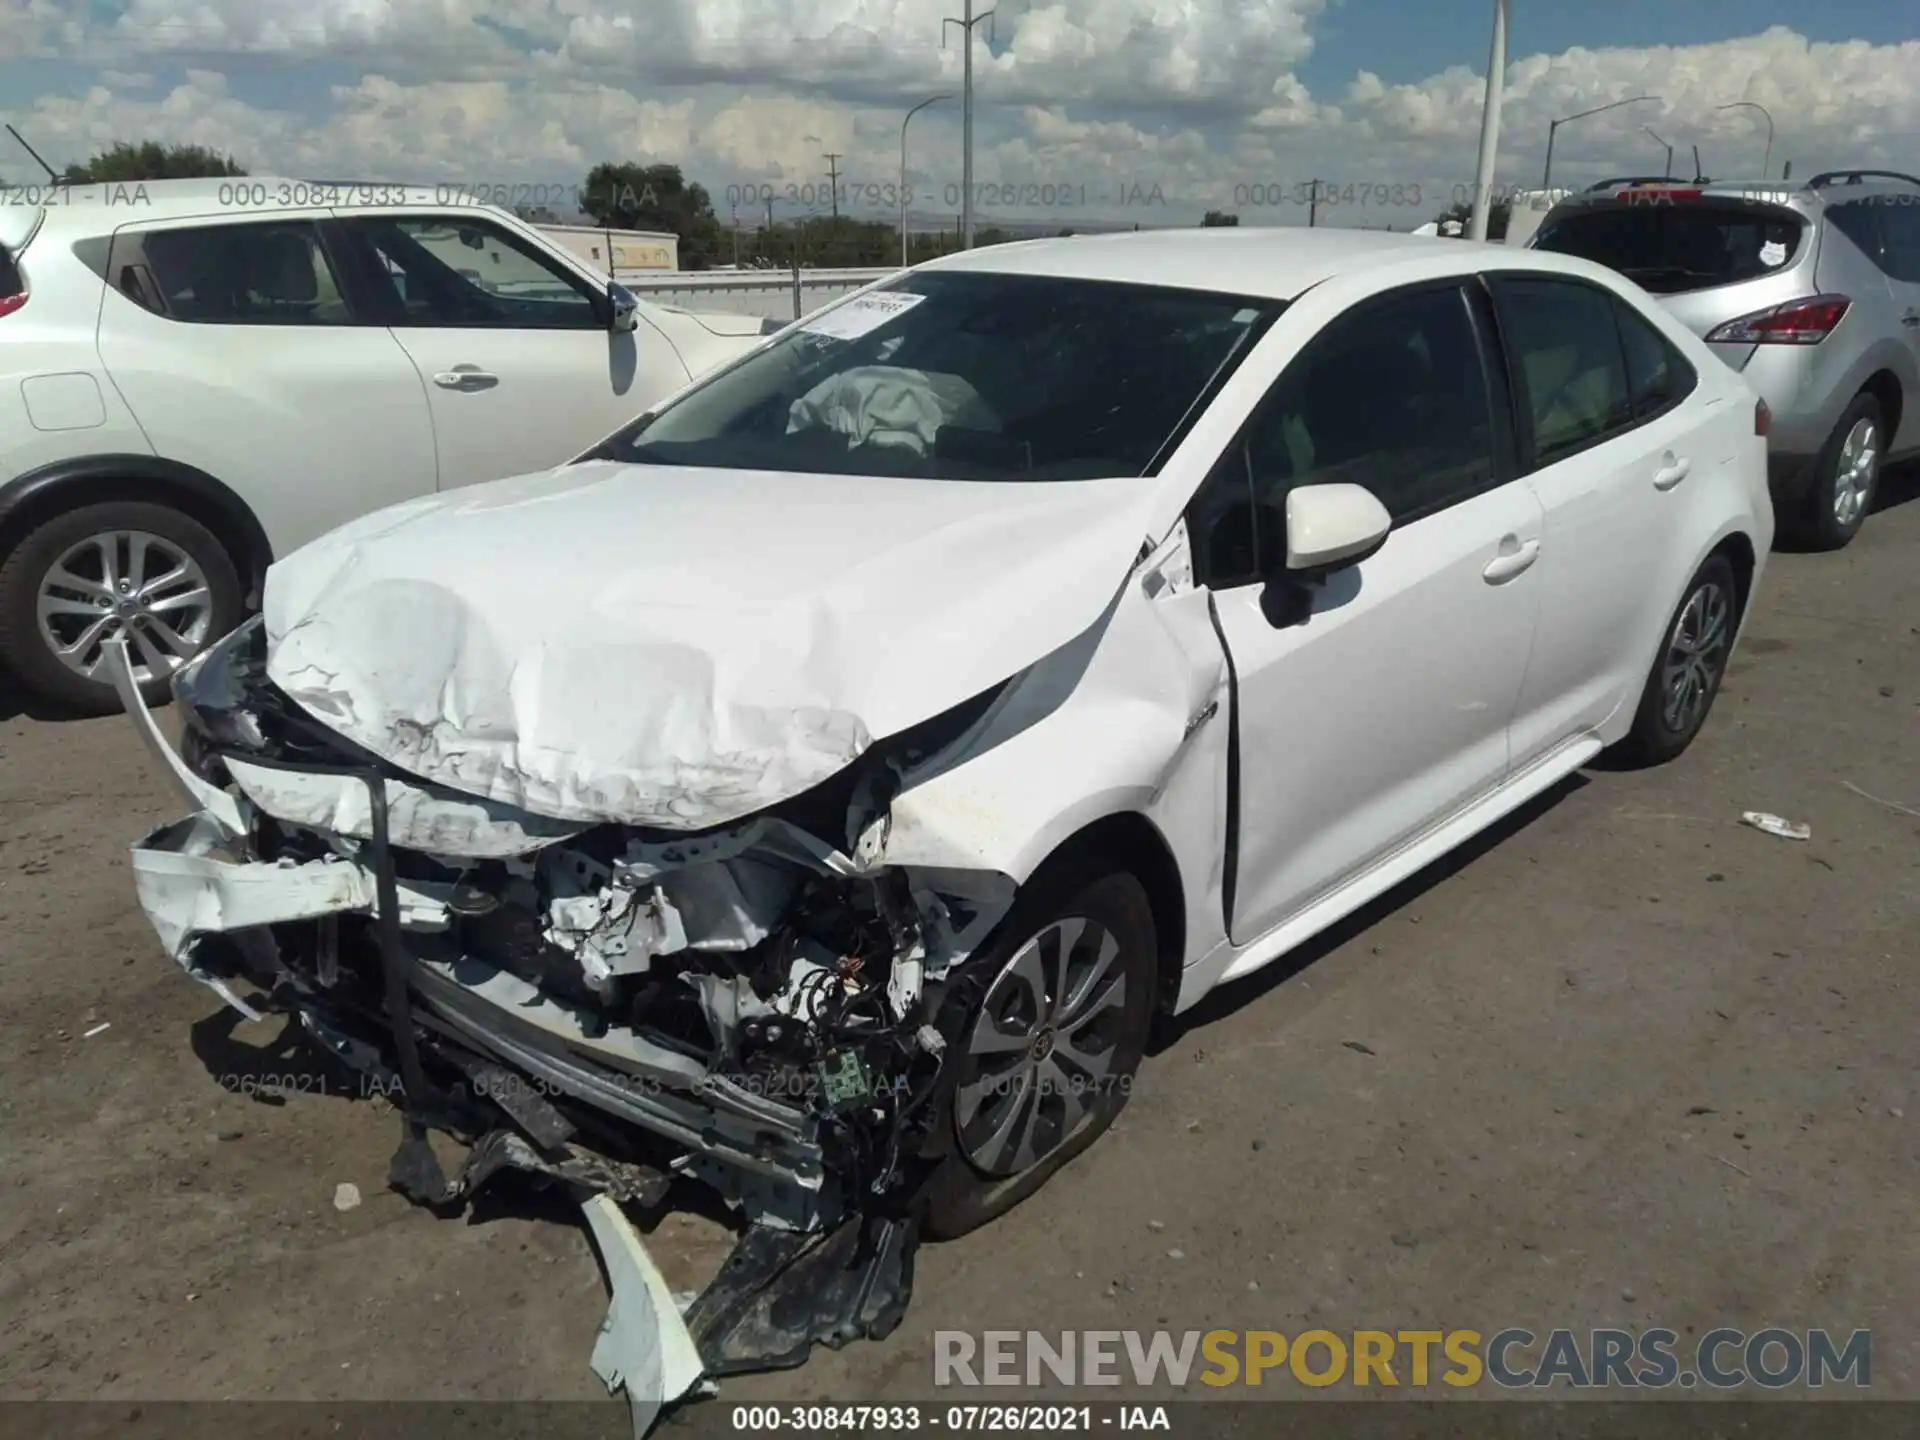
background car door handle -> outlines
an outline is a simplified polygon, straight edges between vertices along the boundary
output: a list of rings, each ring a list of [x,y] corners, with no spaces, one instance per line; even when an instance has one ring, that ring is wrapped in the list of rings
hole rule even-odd
[[[1692,466],[1689,459],[1676,459],[1670,454],[1665,457],[1662,468],[1655,472],[1653,481],[1655,488],[1661,491],[1671,490],[1687,477]]]
[[[1537,538],[1518,544],[1516,537],[1509,536],[1502,540],[1502,552],[1484,568],[1483,575],[1490,584],[1501,584],[1517,576],[1532,566],[1540,553],[1541,543]],[[1508,550],[1509,544],[1517,547]]]
[[[433,377],[434,383],[442,388],[462,390],[475,390],[489,388],[498,383],[498,376],[480,370],[477,366],[461,365],[450,371],[438,372]]]
[[[1920,310],[1910,310],[1902,316],[1902,324],[1909,327],[1920,327]]]

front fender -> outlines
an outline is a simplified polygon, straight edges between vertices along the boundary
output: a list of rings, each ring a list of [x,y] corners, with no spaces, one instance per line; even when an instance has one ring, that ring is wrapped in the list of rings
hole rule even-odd
[[[1090,629],[1023,673],[967,733],[919,769],[907,772],[885,818],[878,848],[880,863],[912,867],[992,870],[1022,884],[1053,854],[1093,823],[1120,814],[1139,815],[1160,833],[1179,870],[1188,922],[1187,955],[1209,948],[1223,933],[1219,900],[1227,828],[1228,668],[1204,591],[1166,584],[1163,565],[1151,563],[1131,576],[1109,608]],[[1184,530],[1169,543],[1184,553]]]

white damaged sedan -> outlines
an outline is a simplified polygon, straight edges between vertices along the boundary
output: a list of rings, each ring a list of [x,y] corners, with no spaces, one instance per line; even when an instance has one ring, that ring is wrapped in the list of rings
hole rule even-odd
[[[479,1181],[442,1176],[417,1140],[427,1125],[475,1139],[477,1154],[632,1199],[678,1173],[716,1184],[759,1230],[827,1237],[882,1217],[862,1255],[895,1269],[793,1343],[885,1329],[876,1294],[904,1300],[902,1233],[958,1234],[1011,1207],[1108,1128],[1124,1103],[1154,1019],[1267,964],[1614,745],[1656,763],[1683,751],[1705,722],[1771,546],[1763,404],[1692,335],[1607,269],[1551,254],[1349,231],[1218,229],[998,245],[909,271],[793,326],[560,469],[409,503],[348,525],[272,567],[262,614],[180,675],[183,749],[160,751],[195,810],[134,849],[140,899],[174,959],[245,1008],[294,1013],[341,1058],[402,1082],[410,1127],[394,1182],[417,1198],[445,1201]],[[717,1300],[688,1317],[710,1374],[769,1361]]]

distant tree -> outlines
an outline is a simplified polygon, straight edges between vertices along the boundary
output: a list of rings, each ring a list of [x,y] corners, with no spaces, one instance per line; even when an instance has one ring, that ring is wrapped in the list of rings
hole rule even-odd
[[[1240,223],[1239,215],[1215,210],[1208,210],[1201,223],[1203,228],[1215,228],[1238,227]]]
[[[1512,201],[1506,198],[1498,198],[1492,202],[1488,217],[1488,240],[1494,242],[1505,241],[1512,210]],[[1467,234],[1472,218],[1472,205],[1462,202],[1452,205],[1435,217],[1437,222],[1443,224],[1448,221],[1456,221],[1462,226],[1462,235]]]
[[[231,157],[199,145],[166,145],[150,141],[135,145],[120,141],[83,164],[69,165],[63,177],[71,183],[136,182],[182,178],[244,176],[248,173]]]
[[[1076,230],[1070,227],[1060,230],[1057,234],[1057,238],[1070,238],[1076,235]]]
[[[704,270],[719,262],[722,250],[722,228],[706,188],[687,181],[679,166],[601,163],[589,171],[580,199],[580,209],[602,227],[670,232],[679,237],[679,258],[682,269]]]

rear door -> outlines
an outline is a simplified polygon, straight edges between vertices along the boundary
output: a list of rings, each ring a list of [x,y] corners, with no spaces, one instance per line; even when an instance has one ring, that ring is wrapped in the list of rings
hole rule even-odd
[[[254,509],[277,555],[367,511],[434,491],[436,471],[432,426],[423,389],[408,357],[384,326],[366,323],[346,297],[334,235],[312,217],[240,221],[208,216],[176,223],[124,225],[114,232],[97,334],[101,361],[158,455],[193,466],[227,484]]]
[[[1692,367],[1655,328],[1611,292],[1573,277],[1491,276],[1516,402],[1522,464],[1546,514],[1540,621],[1512,732],[1513,764],[1521,768],[1569,740],[1590,734],[1639,693],[1649,661],[1648,640],[1674,603],[1698,538],[1691,500],[1721,460],[1701,435],[1701,405],[1724,406],[1720,398],[1689,404],[1702,388]]]
[[[611,330],[611,304],[600,290],[509,228],[472,212],[384,212],[346,216],[341,222],[354,243],[359,274],[427,388],[443,488],[546,469],[571,459],[685,382],[688,374],[664,338],[644,322],[633,332]]]

